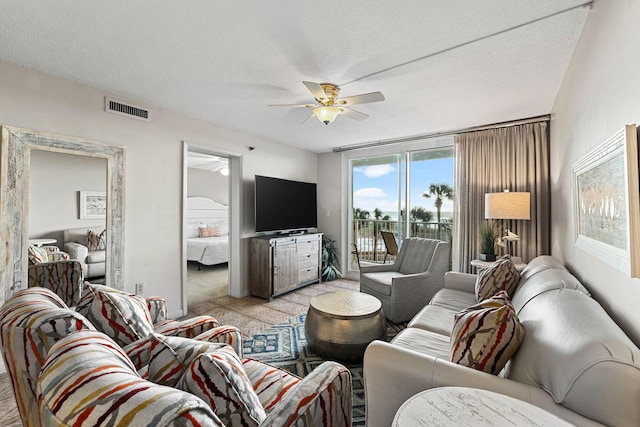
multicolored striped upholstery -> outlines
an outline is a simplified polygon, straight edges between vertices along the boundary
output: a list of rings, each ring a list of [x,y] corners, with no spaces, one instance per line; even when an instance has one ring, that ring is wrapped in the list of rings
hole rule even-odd
[[[62,260],[58,261],[48,262],[37,264],[30,264],[28,268],[28,287],[42,287],[50,289],[64,301],[69,306],[76,306],[82,296],[83,286],[83,275],[81,263],[76,260]]]
[[[92,324],[80,314],[68,308],[60,298],[48,289],[37,287],[19,291],[0,308],[1,339],[4,362],[10,377],[17,405],[24,426],[39,426],[36,395],[36,380],[49,350],[54,343],[75,331],[86,329],[95,330]]]
[[[177,384],[177,388],[191,393],[199,397],[209,404],[219,418],[225,425],[236,426],[258,426],[266,418],[266,414],[252,385],[243,368],[242,363],[238,356],[230,346],[224,345],[220,347],[211,349],[195,357],[182,377]]]
[[[483,270],[477,276],[475,287],[477,301],[479,302],[491,297],[500,291],[506,291],[510,298],[513,295],[518,285],[520,278],[520,274],[517,270],[510,256],[504,256],[495,262],[490,267]]]
[[[43,366],[37,389],[40,414],[43,425],[55,427],[72,425],[93,426],[219,426],[223,425],[208,405],[196,396],[174,388],[158,385],[140,378],[130,360],[115,342],[100,332],[84,331],[71,334],[61,340],[52,347]]]
[[[161,322],[165,321],[168,317],[167,304],[165,298],[155,296],[155,297],[146,297],[147,307],[150,313],[151,319],[154,325]]]
[[[450,341],[450,361],[489,373],[497,375],[516,352],[524,339],[525,331],[520,323],[506,291],[501,291],[492,297],[466,309],[456,314]]]
[[[162,426],[166,425],[205,426],[223,426],[207,403],[194,395],[148,381],[152,335],[122,347],[100,332],[81,314],[68,308],[62,300],[46,288],[31,288],[17,293],[0,309],[0,321],[3,356],[9,373],[24,426],[103,425]],[[254,360],[245,359],[240,367],[236,362],[232,368],[238,373],[243,370],[266,416],[260,426],[349,426],[351,422],[352,403],[351,376],[346,368],[334,362],[324,362],[303,380],[284,371]],[[217,341],[227,333],[223,325],[195,336]],[[196,341],[198,347],[219,348],[215,341],[203,345],[195,340],[175,337],[166,338],[162,340]],[[229,346],[223,346],[227,360],[239,361]],[[198,360],[198,364],[191,363],[189,368],[200,369],[211,360]],[[241,336],[232,334],[234,343],[239,343]],[[236,425],[233,418],[229,423]]]

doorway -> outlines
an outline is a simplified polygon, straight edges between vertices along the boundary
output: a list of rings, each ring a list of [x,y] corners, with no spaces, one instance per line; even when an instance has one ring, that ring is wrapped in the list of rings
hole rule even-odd
[[[184,144],[183,202],[183,312],[187,315],[190,306],[228,295],[235,296],[243,296],[241,273],[240,246],[241,190],[242,177],[241,168],[241,158],[239,154],[196,145],[191,143]]]

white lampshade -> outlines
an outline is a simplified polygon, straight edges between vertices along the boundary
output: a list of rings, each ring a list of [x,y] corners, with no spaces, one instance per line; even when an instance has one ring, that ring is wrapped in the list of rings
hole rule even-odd
[[[530,192],[515,192],[503,191],[505,192],[491,193],[485,193],[485,219],[505,219],[530,220]]]
[[[327,125],[335,120],[336,118],[342,111],[340,108],[331,106],[322,106],[314,109],[313,114],[322,122]]]

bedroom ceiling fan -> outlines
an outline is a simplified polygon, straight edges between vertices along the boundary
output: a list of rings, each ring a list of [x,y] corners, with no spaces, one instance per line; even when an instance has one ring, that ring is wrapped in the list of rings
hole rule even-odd
[[[349,118],[360,121],[366,119],[368,115],[352,109],[351,106],[361,104],[384,101],[386,97],[380,92],[374,92],[337,99],[340,89],[337,85],[329,83],[319,83],[303,81],[303,83],[315,98],[316,103],[304,104],[274,104],[268,106],[271,107],[309,108],[313,108],[312,116],[314,115],[322,122],[327,125],[335,120],[338,115],[343,115]]]

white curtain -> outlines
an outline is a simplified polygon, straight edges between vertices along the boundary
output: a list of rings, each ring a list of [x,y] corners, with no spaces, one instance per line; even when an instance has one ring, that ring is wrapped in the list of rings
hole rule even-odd
[[[531,221],[519,220],[495,220],[501,231],[508,228],[520,236],[520,241],[516,242],[511,255],[519,256],[526,262],[539,255],[550,253],[549,139],[548,121],[507,127],[466,133],[455,136],[455,212],[452,260],[452,270],[463,272],[472,272],[470,262],[477,258],[480,250],[479,227],[484,218],[484,194],[490,192],[499,192],[505,190],[531,192]]]

